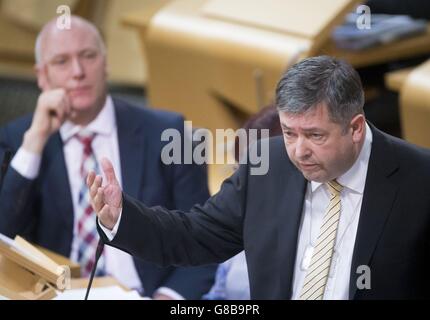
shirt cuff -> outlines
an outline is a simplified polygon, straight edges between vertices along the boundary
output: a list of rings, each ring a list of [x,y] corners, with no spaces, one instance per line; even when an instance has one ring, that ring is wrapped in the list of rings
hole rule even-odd
[[[167,296],[173,299],[174,300],[185,300],[185,298],[181,295],[175,291],[169,288],[165,287],[159,287],[161,288],[157,289],[154,295],[157,294],[162,294]]]
[[[40,168],[41,162],[41,155],[30,152],[21,147],[17,152],[13,159],[12,158],[11,167],[20,174],[20,175],[29,180],[34,180],[38,176]]]
[[[122,215],[122,207],[117,222],[115,225],[112,230],[110,230],[105,227],[101,224],[100,220],[98,220],[98,223],[100,227],[110,242],[111,241],[112,241],[116,235],[119,228],[120,223]]]

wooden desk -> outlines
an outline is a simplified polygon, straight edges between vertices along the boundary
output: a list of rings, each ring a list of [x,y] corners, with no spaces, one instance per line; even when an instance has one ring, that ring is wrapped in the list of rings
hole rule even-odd
[[[139,10],[141,11],[127,13],[123,15],[120,19],[122,24],[128,27],[137,28],[141,31],[146,32],[146,28],[148,27],[153,16],[163,7],[167,4],[173,0],[157,0],[156,2],[152,1],[147,3],[144,10]]]
[[[94,278],[89,296],[89,300],[127,300],[134,299],[141,298],[137,292],[130,290],[122,285],[115,279],[111,277],[103,277],[99,278]],[[54,300],[84,300],[89,280],[90,279],[72,279],[70,288],[61,293],[58,293]]]
[[[430,59],[428,61],[417,67],[408,74],[400,90],[400,114],[403,136],[405,139],[411,142],[424,147],[430,148],[430,64]]]
[[[415,68],[404,68],[406,69],[402,69],[387,73],[384,78],[385,78],[385,84],[387,88],[393,91],[399,92],[406,81],[408,77],[413,70]]]
[[[68,266],[70,269],[72,278],[80,278],[81,274],[80,269],[80,265],[63,256],[60,255],[49,250],[36,245],[35,247],[55,262],[60,265]]]
[[[386,86],[391,90],[399,92],[400,108],[400,117],[403,134],[403,138],[415,144],[430,148],[430,84],[430,60],[414,68],[409,68],[395,71],[385,74],[385,80]]]

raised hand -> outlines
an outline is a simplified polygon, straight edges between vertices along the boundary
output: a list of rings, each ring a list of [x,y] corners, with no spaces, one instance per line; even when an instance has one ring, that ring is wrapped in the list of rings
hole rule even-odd
[[[101,175],[96,175],[93,171],[89,173],[87,180],[87,184],[90,191],[91,204],[99,219],[102,225],[111,231],[117,222],[122,208],[122,192],[111,163],[108,159],[104,158],[101,161],[101,165],[107,181],[103,187],[103,179]]]

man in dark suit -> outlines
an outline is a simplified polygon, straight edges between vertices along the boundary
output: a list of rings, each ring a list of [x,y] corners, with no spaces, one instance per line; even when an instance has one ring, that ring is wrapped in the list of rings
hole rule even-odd
[[[251,298],[256,299],[384,299],[429,298],[429,279],[427,275],[429,262],[430,197],[427,185],[430,181],[430,152],[385,134],[366,122],[363,110],[364,96],[359,76],[349,64],[331,57],[324,56],[306,59],[289,69],[283,76],[277,88],[277,105],[284,137],[260,141],[269,144],[269,161],[269,172],[265,175],[253,175],[250,164],[241,165],[237,172],[224,183],[220,191],[202,206],[195,206],[189,213],[179,213],[160,208],[150,208],[128,195],[122,193],[116,179],[114,169],[106,158],[101,161],[107,180],[106,186],[101,187],[102,178],[90,172],[88,179],[92,204],[99,217],[99,231],[107,244],[126,250],[135,256],[166,265],[197,265],[222,261],[245,249],[249,271]],[[140,233],[134,232],[135,226],[139,226]]]
[[[0,128],[0,159],[8,152],[15,154],[4,177],[0,195],[0,232],[10,237],[21,235],[31,241],[77,261],[81,263],[83,275],[88,275],[94,263],[94,252],[97,245],[95,216],[88,201],[85,180],[88,170],[98,168],[98,159],[104,156],[110,157],[119,173],[123,189],[134,197],[152,205],[162,205],[172,209],[188,210],[195,203],[203,203],[209,197],[205,167],[194,165],[164,165],[161,160],[161,134],[165,129],[173,128],[183,132],[183,118],[177,114],[134,107],[122,101],[113,99],[107,94],[106,77],[106,57],[104,44],[96,28],[88,22],[78,17],[72,17],[71,30],[58,29],[54,20],[47,24],[40,33],[36,46],[36,52],[38,84],[42,90],[34,115],[25,117]],[[192,268],[171,267],[161,268],[152,263],[136,259],[117,249],[105,248],[102,267],[96,271],[101,274],[110,273],[127,286],[143,289],[144,295],[158,299],[197,299],[211,287],[216,266]]]

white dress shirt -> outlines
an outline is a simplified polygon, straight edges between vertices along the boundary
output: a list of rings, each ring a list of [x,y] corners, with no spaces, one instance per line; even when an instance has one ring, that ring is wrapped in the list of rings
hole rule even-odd
[[[108,95],[105,105],[98,115],[85,129],[96,134],[92,144],[94,154],[99,164],[101,158],[105,157],[111,160],[118,180],[122,187],[122,180],[116,120],[114,107],[112,99]],[[64,144],[63,148],[72,196],[72,200],[74,208],[78,208],[78,197],[79,191],[82,185],[82,180],[80,176],[80,166],[82,161],[83,149],[83,145],[73,136],[84,128],[67,121],[61,127],[59,131]],[[110,246],[105,246],[104,250],[106,263],[106,271],[124,285],[130,288],[142,289],[142,285],[132,258],[129,254]],[[21,147],[11,162],[11,166],[24,177],[28,179],[35,179],[38,175],[40,168],[41,156],[28,152]],[[77,261],[78,250],[77,233],[77,220],[75,216],[74,225],[74,235],[72,245],[71,260]],[[170,296],[176,299],[183,299],[183,297],[174,291],[168,288],[159,288],[159,292]],[[103,172],[100,172],[104,179],[105,180]]]
[[[359,219],[369,160],[371,151],[372,137],[372,133],[369,126],[366,124],[365,140],[358,158],[351,168],[344,174],[336,179],[344,188],[341,193],[341,211],[334,252],[324,295],[324,300],[345,300],[349,299],[349,289],[352,259]],[[301,225],[299,232],[297,251],[294,274],[292,299],[299,299],[303,286],[304,279],[307,271],[302,269],[302,261],[307,247],[311,245],[315,247],[325,212],[330,200],[330,195],[327,187],[323,184],[315,182],[308,182],[307,192],[306,193]]]

